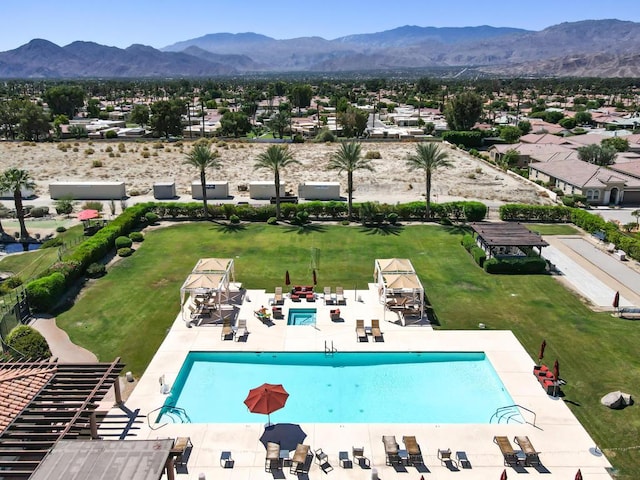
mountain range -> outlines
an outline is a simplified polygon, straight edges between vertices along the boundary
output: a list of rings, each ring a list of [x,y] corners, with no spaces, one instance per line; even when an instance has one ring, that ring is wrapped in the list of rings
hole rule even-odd
[[[217,33],[183,41],[158,49],[138,44],[122,49],[89,42],[77,41],[62,47],[43,39],[35,39],[13,50],[0,52],[0,78],[144,78],[244,76],[284,73],[309,73],[342,74],[353,72],[375,72],[381,76],[386,72],[442,69],[452,75],[467,70],[467,75],[508,76],[568,76],[639,77],[640,70],[640,23],[613,20],[589,20],[555,25],[540,31],[484,26],[452,28],[405,26],[377,33],[351,35],[331,40],[315,37],[308,37],[280,40],[255,33]]]

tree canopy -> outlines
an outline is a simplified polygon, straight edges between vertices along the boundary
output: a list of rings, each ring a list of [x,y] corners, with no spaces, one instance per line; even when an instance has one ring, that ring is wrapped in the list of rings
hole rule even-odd
[[[43,96],[44,101],[48,104],[49,108],[54,115],[63,114],[69,118],[73,118],[78,110],[79,109],[84,106],[84,91],[80,86],[63,85],[59,85],[48,88],[45,92]]]
[[[447,102],[445,106],[444,114],[450,129],[460,131],[471,130],[482,114],[482,98],[476,93],[468,91],[457,95]]]
[[[161,100],[152,104],[150,110],[151,114],[150,119],[150,126],[156,135],[168,137],[172,135],[182,135],[182,115],[185,111],[185,103],[181,100],[177,99],[172,101]]]

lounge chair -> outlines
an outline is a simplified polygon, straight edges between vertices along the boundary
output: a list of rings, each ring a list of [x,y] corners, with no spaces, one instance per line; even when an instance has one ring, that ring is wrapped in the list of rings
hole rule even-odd
[[[183,466],[186,465],[188,458],[187,452],[193,447],[190,437],[177,437],[174,442],[174,444],[170,452],[171,455],[175,457],[174,463],[179,466]]]
[[[354,459],[361,468],[370,468],[370,461],[364,454],[364,447],[352,447],[352,455]]]
[[[356,327],[355,329],[358,342],[359,341],[368,341],[368,340],[364,324],[364,320],[360,319],[359,319],[357,320],[356,321]]]
[[[438,458],[441,462],[445,466],[450,469],[458,469],[458,465],[457,461],[452,458],[452,451],[448,448],[446,449],[438,449],[438,455],[437,453]]]
[[[386,465],[399,465],[402,463],[401,459],[399,455],[399,446],[394,436],[383,436],[382,439],[384,445],[386,458]]]
[[[516,452],[513,448],[507,436],[494,436],[493,442],[497,444],[500,449],[503,456],[505,466],[514,466],[518,464],[518,458]]]
[[[333,468],[329,462],[327,454],[321,448],[316,450],[315,450],[314,454],[316,461],[321,469],[326,473],[327,473],[333,470]]]
[[[456,455],[457,463],[464,469],[471,469],[472,467],[470,462],[465,451],[456,451]]]
[[[291,463],[290,469],[290,473],[306,473],[306,467],[307,459],[310,448],[308,445],[298,444],[294,453]]]
[[[271,442],[267,442],[266,450],[265,465],[265,471],[270,472],[281,469],[280,456],[280,445],[276,443]]]
[[[233,338],[234,334],[231,324],[231,320],[226,318],[223,320],[223,324],[221,334],[221,339],[223,340],[227,340],[227,337],[232,338]]]
[[[345,300],[343,287],[336,287],[336,303],[339,305],[346,305],[346,300]]]
[[[324,287],[324,291],[323,298],[325,305],[332,305],[336,302],[332,296],[331,291],[331,287]]]
[[[353,463],[351,459],[349,457],[348,451],[340,451],[338,456],[339,460],[339,464],[342,468],[346,469],[350,469],[353,467]]]
[[[372,319],[371,322],[371,334],[374,339],[378,339],[378,338],[382,339],[382,333],[380,329],[379,319]]]
[[[284,300],[283,296],[282,287],[276,287],[275,290],[274,299],[273,301],[274,305],[282,305],[284,304]]]
[[[527,436],[514,436],[514,442],[519,445],[525,455],[525,465],[530,466],[540,465],[539,452],[535,449]]]
[[[237,324],[237,328],[234,334],[234,340],[238,342],[239,338],[245,337],[248,333],[247,327],[247,323],[246,319],[239,319]]]
[[[419,444],[418,444],[415,436],[403,436],[403,442],[407,451],[409,458],[409,463],[412,465],[420,465],[424,463]]]

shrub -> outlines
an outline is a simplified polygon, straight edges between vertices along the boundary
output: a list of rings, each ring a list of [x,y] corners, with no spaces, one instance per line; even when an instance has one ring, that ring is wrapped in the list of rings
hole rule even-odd
[[[30,211],[30,216],[36,218],[41,218],[49,214],[49,207],[47,206],[42,206],[40,207],[33,207]]]
[[[144,237],[142,233],[140,232],[132,232],[129,234],[129,238],[134,242],[142,242],[144,239]]]
[[[103,167],[103,162],[100,160],[93,160],[92,163],[92,168],[98,168]]]
[[[387,220],[391,225],[395,225],[397,223],[398,219],[398,214],[394,212],[390,212],[392,213],[387,214]]]
[[[61,273],[57,272],[52,274],[35,280],[26,285],[26,292],[32,309],[37,312],[46,312],[52,309],[57,302],[64,291],[65,285],[65,276]]]
[[[382,158],[380,152],[378,151],[367,151],[365,155],[365,158],[368,159],[380,159]]]
[[[123,257],[127,257],[132,255],[133,253],[133,249],[126,247],[125,248],[121,248],[117,250],[117,252],[118,256]]]
[[[278,222],[276,217],[269,217],[267,221],[267,224],[270,225],[276,225]]]
[[[113,148],[111,146],[107,146],[105,149],[106,154],[107,153],[111,153],[113,152]]]
[[[87,201],[82,205],[82,209],[86,209],[97,210],[98,212],[102,212],[103,208],[103,203],[99,201]]]
[[[125,236],[121,236],[116,238],[115,243],[115,248],[119,250],[123,248],[130,248],[132,245],[132,241],[129,237]]]
[[[141,152],[142,157],[145,158],[145,159],[150,157],[150,152],[148,151],[145,151]]]
[[[297,212],[294,218],[292,219],[292,223],[296,225],[304,225],[308,223],[310,223],[309,218],[309,214],[307,211],[303,210],[298,212]]]
[[[118,150],[120,153],[124,153],[126,152],[126,148],[124,144],[125,143],[119,143],[118,146]]]
[[[481,248],[475,245],[471,248],[471,254],[472,254],[475,261],[480,267],[483,267],[484,263],[486,260],[486,252]]]
[[[240,219],[238,215],[231,215],[229,218],[229,222],[232,224],[238,224],[240,223]]]
[[[466,234],[462,237],[461,242],[462,245],[469,253],[473,247],[476,246],[476,241],[472,234]]]
[[[524,258],[508,259],[502,259],[492,258],[484,262],[484,269],[487,273],[496,274],[540,274],[545,272],[546,268],[546,261],[540,257],[522,257]]]
[[[61,198],[55,202],[55,208],[57,213],[66,215],[70,214],[73,210],[73,203],[71,198]]]
[[[145,219],[147,222],[147,223],[151,225],[157,222],[159,218],[159,216],[153,212],[147,212],[145,215]]]
[[[40,248],[42,249],[47,248],[58,247],[62,245],[63,245],[63,241],[60,237],[56,237],[43,242]],[[58,231],[58,229],[63,228],[64,230],[64,227],[57,227],[59,228],[55,230]]]
[[[350,225],[350,221],[345,219],[345,220],[340,221],[341,225],[347,226]]]
[[[479,131],[447,131],[442,133],[442,139],[454,145],[457,145],[462,148],[477,148],[482,146],[483,133]]]
[[[472,201],[468,201],[466,202],[462,202],[463,204],[462,208],[467,221],[473,222],[477,222],[482,220],[486,217],[487,209],[486,205],[480,202]]]
[[[95,262],[89,265],[86,270],[86,275],[91,278],[98,278],[104,276],[106,273],[106,267],[104,264]]]
[[[334,142],[336,139],[334,133],[332,132],[328,129],[322,129],[318,134],[315,139],[320,142]]]
[[[33,360],[38,359],[43,359],[51,357],[51,352],[48,344],[45,338],[35,329],[27,325],[19,325],[11,330],[7,336],[6,342],[13,350],[10,352],[17,357],[22,356],[25,358]]]
[[[86,148],[84,152],[85,154],[86,155],[91,155],[95,153],[95,150],[92,148],[87,148],[87,150]]]

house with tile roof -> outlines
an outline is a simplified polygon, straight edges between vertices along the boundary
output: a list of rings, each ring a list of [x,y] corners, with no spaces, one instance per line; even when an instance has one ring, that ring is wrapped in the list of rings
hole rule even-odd
[[[556,161],[535,163],[529,164],[529,179],[535,181],[541,181],[551,185],[567,194],[576,194],[585,195],[589,203],[595,205],[629,205],[640,204],[640,179],[614,170],[610,168],[596,165],[577,159],[568,159]]]

